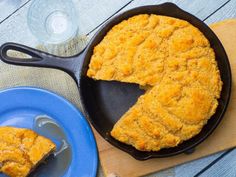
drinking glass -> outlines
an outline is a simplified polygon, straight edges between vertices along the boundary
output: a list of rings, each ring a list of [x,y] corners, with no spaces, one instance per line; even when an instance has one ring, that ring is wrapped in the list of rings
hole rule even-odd
[[[57,44],[62,43],[75,37],[78,31],[78,17],[76,9],[74,4],[72,0],[34,0],[31,5],[28,12],[27,18],[28,25],[33,35],[37,37],[41,41],[45,43],[53,44]]]

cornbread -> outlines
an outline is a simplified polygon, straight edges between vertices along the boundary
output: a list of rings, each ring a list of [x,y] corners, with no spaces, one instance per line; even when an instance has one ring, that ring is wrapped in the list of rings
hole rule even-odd
[[[205,36],[195,27],[186,21],[166,16],[141,14],[132,17],[123,21],[112,28],[98,45],[94,49],[87,73],[87,76],[97,80],[117,81],[138,84],[142,87],[147,88],[145,94],[140,97],[134,106],[129,109],[114,126],[111,135],[116,139],[122,142],[133,146],[137,149],[143,151],[157,151],[163,148],[175,147],[180,143],[191,138],[199,133],[210,117],[215,113],[222,88],[222,83],[214,52]]]
[[[54,143],[48,139],[39,135],[33,131],[28,129],[9,127],[0,127],[0,172],[4,173],[11,177],[24,177],[28,176],[31,171],[43,160],[51,153],[57,148]]]

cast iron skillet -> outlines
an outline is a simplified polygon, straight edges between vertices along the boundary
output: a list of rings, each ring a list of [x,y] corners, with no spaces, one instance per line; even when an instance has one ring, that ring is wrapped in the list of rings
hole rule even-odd
[[[211,29],[200,20],[194,16],[182,10],[172,3],[165,3],[160,5],[146,6],[136,8],[125,12],[115,17],[105,24],[96,34],[90,42],[85,51],[77,55],[67,58],[63,58],[39,51],[38,50],[21,45],[12,43],[7,43],[1,46],[0,55],[1,60],[7,63],[19,65],[42,67],[55,68],[62,70],[70,74],[77,83],[79,91],[84,114],[104,139],[105,139],[113,145],[128,153],[138,160],[143,160],[156,157],[166,157],[189,152],[196,146],[209,136],[217,126],[222,119],[229,101],[231,88],[231,72],[229,62],[223,46]],[[223,82],[223,89],[219,101],[219,105],[215,113],[198,135],[174,148],[164,149],[157,152],[142,152],[137,150],[131,146],[121,143],[112,138],[109,134],[114,124],[124,112],[135,103],[137,99],[143,92],[134,84],[126,84],[117,82],[95,81],[85,76],[93,49],[103,38],[112,27],[123,20],[135,15],[143,13],[164,15],[186,20],[201,30],[210,42],[216,54],[216,58],[220,71]],[[31,56],[31,59],[22,59],[10,57],[6,54],[8,50],[14,50],[22,52]]]

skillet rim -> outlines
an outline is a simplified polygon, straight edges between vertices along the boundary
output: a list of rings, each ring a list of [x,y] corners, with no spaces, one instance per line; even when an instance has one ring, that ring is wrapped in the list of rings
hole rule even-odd
[[[84,57],[83,55],[84,60],[81,66],[78,78],[78,82],[81,105],[86,118],[89,120],[99,134],[108,142],[113,146],[120,149],[125,152],[129,154],[138,160],[145,160],[153,158],[160,158],[169,157],[184,153],[188,153],[205,140],[212,134],[223,118],[228,106],[230,99],[231,93],[232,77],[229,60],[225,50],[222,44],[216,35],[209,26],[207,26],[204,22],[193,15],[183,10],[173,3],[166,2],[168,3],[164,3],[156,5],[138,6],[140,7],[133,8],[116,15],[103,24],[100,28],[94,35],[90,41],[84,52]],[[185,14],[192,20],[198,21],[202,27],[206,28],[210,34],[214,39],[215,43],[217,43],[222,50],[223,53],[222,56],[223,59],[227,68],[224,68],[228,75],[228,84],[226,87],[227,93],[225,103],[223,104],[223,108],[215,119],[218,120],[212,125],[210,130],[209,130],[197,141],[187,146],[181,150],[177,151],[167,154],[157,154],[161,151],[154,152],[154,151],[149,152],[147,151],[140,151],[132,147],[131,150],[127,149],[131,145],[127,145],[118,141],[114,139],[110,139],[103,135],[102,131],[100,129],[89,115],[89,114],[84,103],[85,102],[83,96],[81,89],[81,79],[84,77],[83,74],[87,70],[90,59],[86,60],[89,50],[93,50],[93,47],[101,41],[96,39],[101,37],[101,33],[104,33],[105,35],[102,34],[102,39],[111,28],[122,21],[131,17],[135,15],[142,14],[151,14],[147,13],[148,9],[153,8],[161,8],[159,7],[168,8],[173,8],[181,13]],[[211,44],[209,37],[196,26],[204,35],[209,41]],[[183,19],[178,17],[168,15],[164,16],[168,16],[181,19]],[[189,20],[185,20],[194,26]],[[115,20],[117,23],[113,24]],[[209,122],[204,125],[205,127]],[[223,91],[224,84],[222,88]],[[219,101],[221,97],[217,100]],[[158,12],[154,14],[158,14]],[[109,29],[105,28],[109,27]],[[192,139],[187,140],[187,141],[191,140]],[[176,147],[170,148],[172,149]]]

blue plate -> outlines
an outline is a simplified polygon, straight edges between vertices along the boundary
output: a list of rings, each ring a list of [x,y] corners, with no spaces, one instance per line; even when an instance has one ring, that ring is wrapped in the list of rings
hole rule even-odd
[[[70,159],[67,166],[63,172],[63,174],[57,174],[57,176],[68,177],[95,177],[97,172],[98,157],[97,156],[97,148],[93,134],[89,125],[81,113],[69,102],[65,99],[49,91],[37,88],[27,87],[18,87],[9,89],[0,92],[0,126],[12,126],[32,129],[36,131],[40,130],[44,125],[42,124],[35,130],[35,123],[38,119],[37,118],[47,117],[58,125],[66,138],[66,143],[70,149],[70,153],[66,152],[62,150],[62,154],[67,155],[71,153],[71,157],[63,157],[63,159],[57,161],[53,158],[48,163],[50,168],[50,163],[52,163],[52,169],[48,169],[47,165],[39,167],[40,169],[30,176],[39,177],[54,177],[52,171],[58,171],[54,169],[54,165],[63,165],[62,160],[64,164],[66,159]],[[62,145],[57,136],[59,136],[57,132],[49,133],[48,137],[46,132],[37,132],[51,139],[56,143],[57,147]],[[53,124],[44,127],[47,133],[53,125]],[[0,174],[1,177],[5,175]]]

